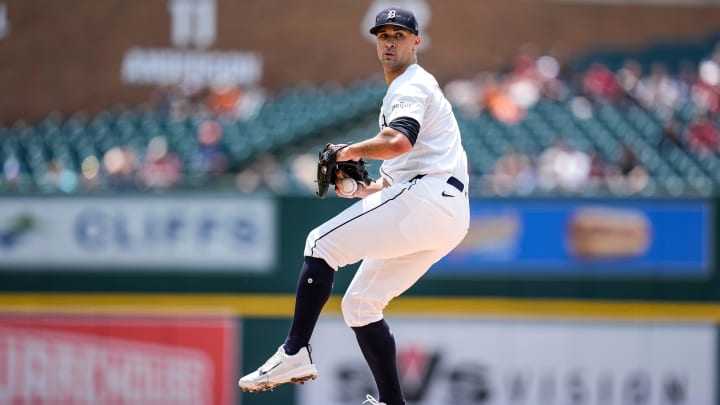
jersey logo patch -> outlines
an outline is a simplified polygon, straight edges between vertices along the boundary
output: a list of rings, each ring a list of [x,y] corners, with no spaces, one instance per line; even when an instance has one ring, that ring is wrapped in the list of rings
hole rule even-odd
[[[411,107],[411,104],[409,103],[404,102],[400,102],[392,105],[391,110],[394,111],[400,109],[407,109]]]

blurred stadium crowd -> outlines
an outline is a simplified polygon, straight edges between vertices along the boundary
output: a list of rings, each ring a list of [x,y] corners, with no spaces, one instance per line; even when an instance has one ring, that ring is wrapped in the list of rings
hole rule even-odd
[[[683,60],[674,65],[656,61],[643,63],[628,56],[618,68],[597,59],[583,66],[571,64],[531,44],[524,45],[505,70],[478,73],[445,83],[444,90],[456,109],[470,160],[476,193],[498,195],[535,195],[544,193],[642,195],[711,195],[720,189],[720,43],[696,60]],[[178,86],[159,89],[144,106],[118,106],[92,116],[79,112],[67,118],[53,112],[37,123],[19,121],[0,129],[1,192],[69,193],[122,190],[164,190],[213,186],[243,192],[312,193],[316,148],[328,141],[343,142],[366,136],[377,129],[377,107],[386,87],[379,78],[370,78],[343,85],[335,83],[302,84],[271,95],[260,89],[238,87],[223,82],[209,88]]]
[[[708,194],[716,191],[720,180],[719,142],[720,92],[720,42],[711,52],[697,61],[682,60],[672,67],[657,61],[645,65],[628,56],[616,70],[602,61],[590,61],[583,70],[573,70],[551,54],[543,54],[532,43],[522,47],[506,72],[484,72],[472,78],[453,81],[444,88],[448,96],[463,113],[464,133],[476,169],[492,192],[498,194],[527,194],[547,191],[577,193],[610,192],[614,194]]]

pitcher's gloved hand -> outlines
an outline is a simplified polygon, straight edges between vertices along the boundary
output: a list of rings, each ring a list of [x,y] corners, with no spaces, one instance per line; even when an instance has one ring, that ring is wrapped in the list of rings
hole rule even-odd
[[[343,178],[351,178],[366,185],[370,185],[372,181],[366,168],[367,162],[362,158],[356,161],[351,160],[338,162],[336,159],[338,152],[350,144],[338,145],[327,144],[322,151],[319,152],[317,171],[317,178],[318,188],[317,195],[321,198],[325,197],[330,184],[335,185],[336,183],[338,172],[343,172]]]

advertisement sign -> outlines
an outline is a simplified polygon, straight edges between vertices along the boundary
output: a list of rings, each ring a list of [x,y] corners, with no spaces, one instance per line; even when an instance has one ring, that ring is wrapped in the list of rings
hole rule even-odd
[[[0,200],[0,268],[37,267],[45,270],[59,268],[71,270],[91,269],[95,271],[106,269],[143,270],[213,270],[267,272],[274,265],[276,256],[276,212],[273,200],[260,198],[222,198],[218,197],[176,198],[131,197],[127,198],[76,198],[13,198]]]
[[[424,319],[402,318],[389,321],[396,340],[401,383],[408,405],[597,405],[716,405],[716,328],[710,324],[687,324],[511,321],[453,319]],[[298,388],[299,405],[325,404],[348,405],[361,403],[366,394],[377,395],[374,381],[358,347],[353,332],[338,318],[322,318],[311,340],[314,349],[312,356],[318,368],[319,378]]]
[[[56,316],[51,315],[16,316],[2,315],[0,319],[0,404],[63,404],[68,405],[131,404],[226,405],[235,404],[236,323],[229,318],[129,317]]]
[[[429,274],[440,275],[452,274],[541,276],[562,275],[579,277],[632,276],[646,277],[683,276],[705,276],[711,267],[711,254],[713,217],[709,202],[686,200],[664,201],[655,200],[633,201],[626,200],[590,201],[557,200],[551,201],[525,200],[508,201],[494,200],[485,201],[475,200],[471,202],[471,224],[467,237],[454,251],[434,266]]]
[[[227,86],[234,85],[253,86],[258,84],[262,78],[263,68],[262,55],[256,52],[233,50],[208,50],[216,43],[218,31],[218,0],[167,0],[167,9],[170,20],[170,35],[173,47],[163,48],[147,48],[135,46],[127,50],[123,58],[121,73],[123,81],[127,83],[145,85],[173,85],[181,83],[192,83],[196,85],[206,85],[221,84]]]

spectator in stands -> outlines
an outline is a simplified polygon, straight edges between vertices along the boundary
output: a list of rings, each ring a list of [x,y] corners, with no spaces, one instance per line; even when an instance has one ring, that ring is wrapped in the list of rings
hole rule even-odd
[[[598,62],[591,64],[584,76],[582,86],[583,91],[590,100],[596,102],[605,102],[618,103],[623,97],[623,90],[618,83],[614,73],[605,65]]]
[[[79,187],[81,190],[88,191],[100,188],[106,180],[101,173],[101,166],[100,162],[96,156],[91,154],[85,157],[81,163],[81,166],[79,176]]]
[[[647,185],[649,181],[649,176],[646,169],[637,156],[634,150],[626,143],[621,146],[620,156],[616,165],[617,171],[613,172],[615,179],[609,183],[616,191],[626,193],[636,193],[644,189]]]
[[[240,109],[242,105],[244,95],[242,88],[235,83],[230,79],[222,75],[213,82],[208,91],[206,101],[210,114],[221,119],[237,119]]]
[[[528,155],[512,148],[497,160],[489,176],[490,188],[496,193],[501,195],[514,194],[516,193],[524,195],[529,194],[534,191],[537,185],[537,175],[536,170],[531,159]]]
[[[530,42],[526,42],[519,47],[517,52],[512,61],[512,65],[510,74],[516,76],[533,77],[537,77],[537,61],[540,56],[540,50],[537,44]]]
[[[720,131],[717,126],[712,120],[708,111],[697,114],[693,120],[686,129],[685,137],[690,150],[699,155],[711,155],[717,153],[720,142]]]
[[[576,192],[586,185],[589,177],[591,165],[591,160],[587,153],[574,147],[562,138],[558,138],[554,145],[543,151],[539,158],[538,166],[539,186],[546,190],[552,190]]]
[[[624,61],[623,66],[616,72],[616,79],[623,92],[624,99],[627,101],[636,102],[638,98],[639,88],[641,85],[641,81],[643,74],[642,65],[636,60],[631,58]]]
[[[692,102],[702,111],[707,111],[714,115],[720,115],[720,61],[710,59],[700,63],[698,71],[698,77],[692,88]]]
[[[175,121],[180,121],[192,116],[205,113],[205,100],[207,89],[202,85],[190,82],[184,82],[157,88],[150,99],[157,112]]]
[[[541,90],[542,82],[534,78],[515,76],[508,78],[506,85],[506,91],[507,95],[515,106],[521,110],[519,117],[524,118],[526,111],[539,101],[541,94]]]
[[[570,81],[568,69],[566,65],[557,55],[553,55],[553,51],[539,57],[536,64],[538,76],[541,84],[541,97],[547,99],[553,100],[558,102],[567,100],[570,94]]]
[[[151,139],[148,145],[146,152],[143,166],[140,173],[142,183],[146,186],[152,188],[167,189],[176,185],[181,181],[182,171],[182,160],[174,153],[169,151],[167,141],[164,136],[156,136]]]
[[[593,150],[590,154],[590,167],[588,175],[588,185],[596,189],[600,189],[604,188],[607,184],[606,173],[607,167],[607,163],[603,155],[597,150]]]
[[[191,158],[191,169],[193,173],[197,174],[201,177],[216,177],[225,174],[229,167],[229,161],[227,153],[222,142],[222,126],[215,120],[206,120],[199,125],[197,131],[197,146]]]
[[[618,160],[618,167],[621,173],[626,176],[629,175],[632,171],[641,166],[640,162],[637,156],[632,148],[628,144],[623,144],[621,147],[620,156]]]
[[[568,94],[565,87],[558,78],[561,70],[560,62],[555,57],[541,52],[538,46],[532,43],[527,43],[522,46],[513,62],[513,69],[505,78],[506,93],[523,112],[531,108],[542,97],[547,97],[556,100],[564,100]]]
[[[3,161],[2,171],[4,184],[3,185],[4,187],[13,189],[18,186],[22,176],[21,171],[21,166],[19,160],[15,154],[12,154]]]
[[[567,67],[561,60],[559,47],[544,53],[537,44],[529,42],[522,45],[513,59],[511,70],[506,76],[506,81],[513,83],[522,83],[522,90],[530,90],[533,97],[530,101],[536,101],[537,96],[544,97],[559,101],[567,98],[569,81]]]
[[[60,159],[55,158],[48,162],[47,166],[47,170],[41,178],[39,186],[45,192],[51,193],[59,191],[65,193],[71,193],[75,191],[78,185],[77,174],[65,166],[64,162]]]
[[[484,92],[483,103],[486,107],[487,111],[495,118],[500,121],[507,123],[516,123],[522,120],[525,115],[525,111],[508,93],[507,83],[500,80],[497,81],[493,80],[485,83]]]
[[[137,184],[137,177],[138,165],[136,152],[132,147],[128,146],[110,148],[104,155],[102,160],[103,174],[108,186],[118,189],[136,188]]]
[[[678,84],[676,79],[670,76],[665,65],[660,63],[656,63],[651,66],[651,71],[649,75],[641,79],[636,91],[636,95],[639,102],[646,108],[654,112],[663,119],[668,119],[672,115],[679,100],[680,92]]]

